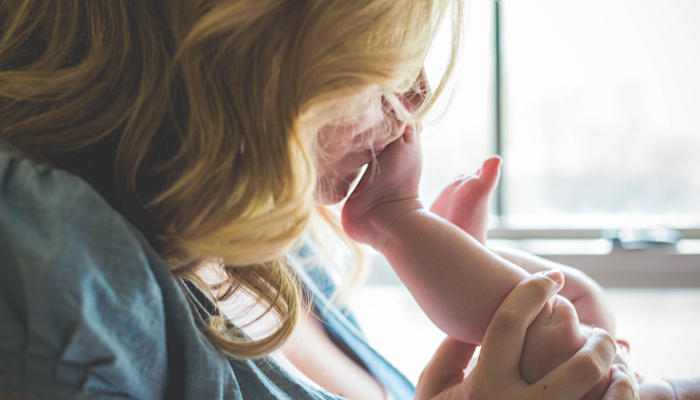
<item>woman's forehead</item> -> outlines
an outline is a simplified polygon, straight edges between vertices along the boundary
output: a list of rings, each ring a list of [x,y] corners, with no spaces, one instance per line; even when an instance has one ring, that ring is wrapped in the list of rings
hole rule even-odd
[[[334,130],[336,134],[341,134],[345,135],[362,132],[370,129],[382,119],[383,115],[382,98],[381,91],[375,91],[361,96],[348,98],[341,101],[335,102],[329,107],[328,112],[334,115],[334,119],[321,129],[326,132],[330,130]]]
[[[364,137],[368,135],[374,128],[381,124],[385,114],[381,106],[381,101],[378,101],[365,109],[363,114],[358,115],[351,119],[340,120],[325,126],[320,130],[318,139],[325,145],[342,144],[364,142]]]
[[[358,122],[365,118],[367,114],[371,112],[373,108],[381,104],[381,100],[383,92],[379,87],[373,87],[369,89],[351,96],[333,101],[328,106],[329,111],[336,116],[336,121],[338,125],[343,124],[350,125]]]

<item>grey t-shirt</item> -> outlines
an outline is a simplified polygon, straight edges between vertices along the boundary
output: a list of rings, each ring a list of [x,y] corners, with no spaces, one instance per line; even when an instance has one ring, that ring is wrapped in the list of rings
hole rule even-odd
[[[207,312],[188,287],[172,275],[148,242],[87,183],[74,175],[33,160],[5,144],[0,143],[0,395],[25,399],[338,399],[340,398],[307,385],[296,379],[269,357],[253,361],[237,361],[224,356],[209,340],[204,321]]]

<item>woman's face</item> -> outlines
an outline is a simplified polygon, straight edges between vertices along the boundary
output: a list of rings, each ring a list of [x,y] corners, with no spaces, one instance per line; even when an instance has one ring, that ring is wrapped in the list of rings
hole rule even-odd
[[[361,117],[350,123],[342,123],[325,126],[319,131],[317,140],[318,148],[317,160],[318,178],[315,194],[316,203],[327,205],[338,203],[346,197],[353,182],[358,176],[362,168],[378,155],[391,143],[403,135],[407,124],[397,119],[391,106],[382,95],[381,90],[378,89],[358,104],[352,105],[361,107]],[[431,91],[424,68],[420,72],[413,88],[402,96],[403,105],[408,112],[414,112],[419,108]]]
[[[403,134],[406,124],[396,119],[387,103],[378,91],[377,94],[371,96],[360,106],[367,111],[350,123],[343,123],[325,126],[319,131],[317,141],[318,147],[317,160],[318,179],[315,194],[316,203],[327,205],[338,203],[346,197],[353,181],[357,178],[363,166],[369,163],[373,157],[379,155],[384,148]]]

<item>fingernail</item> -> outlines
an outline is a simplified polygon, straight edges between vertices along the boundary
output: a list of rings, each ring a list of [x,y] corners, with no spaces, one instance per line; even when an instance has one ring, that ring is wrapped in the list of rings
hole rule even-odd
[[[561,287],[564,283],[564,276],[562,272],[558,270],[554,269],[553,269],[544,273],[544,275],[555,282]]]
[[[616,351],[617,346],[614,340],[610,334],[605,330],[601,328],[597,327],[594,327],[591,331],[591,339],[595,336],[605,336],[606,338],[610,343]]]
[[[620,339],[616,339],[616,341],[620,347],[621,347],[626,350],[627,353],[629,353],[630,347],[629,342],[625,341],[627,340]]]

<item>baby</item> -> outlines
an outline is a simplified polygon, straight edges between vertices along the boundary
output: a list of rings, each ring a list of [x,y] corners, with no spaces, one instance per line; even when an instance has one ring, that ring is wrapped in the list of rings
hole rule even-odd
[[[529,328],[526,336],[520,366],[521,374],[528,383],[535,382],[574,355],[585,343],[592,330],[590,326],[580,323],[576,310],[566,298],[555,297],[554,302],[547,303],[543,310]],[[433,205],[431,211],[456,224],[483,244],[486,238],[491,193],[498,184],[499,174],[500,158],[495,157],[487,160],[476,175],[460,178],[447,187]],[[626,360],[629,346],[624,340],[618,340],[618,353],[614,362],[625,366],[630,373],[641,399],[678,400],[700,400],[700,378],[679,380],[658,380],[646,379],[632,372]],[[495,253],[500,255],[531,272],[555,268],[564,271],[571,275],[577,273],[569,267],[551,262],[529,254],[507,249],[494,249]],[[608,388],[605,379],[587,394],[585,400],[599,400]]]
[[[487,159],[478,175],[457,180],[446,189],[432,208],[433,212],[455,223],[460,228],[424,210],[416,197],[421,160],[419,138],[409,127],[403,137],[388,147],[377,160],[380,169],[378,174],[364,176],[343,209],[343,224],[348,234],[356,240],[369,244],[384,254],[423,309],[435,324],[453,338],[470,343],[480,343],[484,332],[495,310],[514,286],[530,273],[553,268],[562,269],[567,277],[560,294],[548,302],[527,331],[520,366],[522,377],[532,384],[570,358],[585,344],[592,331],[591,325],[604,328],[614,335],[614,321],[606,306],[600,287],[579,271],[526,254],[501,249],[496,255],[482,246],[485,239],[490,195],[498,182],[500,158]],[[629,374],[635,379],[641,399],[676,400],[700,399],[700,378],[681,381],[651,381]],[[611,382],[609,373],[583,399],[600,400]],[[619,345],[617,363],[625,363],[626,346]]]

